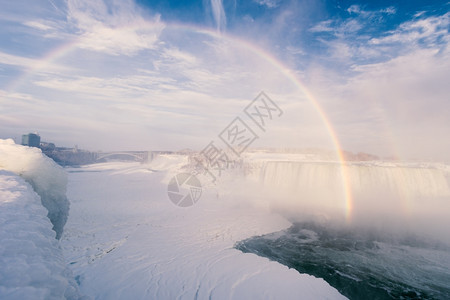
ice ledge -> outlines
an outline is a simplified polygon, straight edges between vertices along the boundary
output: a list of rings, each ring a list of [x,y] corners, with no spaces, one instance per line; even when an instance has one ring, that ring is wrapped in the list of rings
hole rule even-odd
[[[53,229],[56,233],[56,238],[59,239],[62,234],[64,226],[67,220],[69,209],[69,202],[66,197],[67,175],[63,168],[56,164],[54,161],[43,154],[40,149],[36,148],[18,145],[11,139],[5,140],[0,139],[0,170],[4,169],[12,172],[22,177],[32,186],[36,193],[40,196],[42,204],[48,211],[47,215],[53,225]]]
[[[80,299],[78,288],[70,270],[66,266],[59,243],[55,238],[55,233],[52,229],[52,225],[47,217],[47,211],[41,204],[38,196],[24,179],[8,171],[0,170],[0,299]]]

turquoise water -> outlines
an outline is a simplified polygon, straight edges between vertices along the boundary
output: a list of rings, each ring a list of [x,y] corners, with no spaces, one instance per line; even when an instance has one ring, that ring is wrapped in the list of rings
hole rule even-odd
[[[345,229],[337,229],[313,223],[297,223],[287,230],[262,236],[255,237],[239,242],[234,246],[239,250],[256,254],[281,263],[300,272],[322,278],[344,295],[351,299],[450,299],[450,248],[445,244],[412,235],[396,236],[365,230]]]

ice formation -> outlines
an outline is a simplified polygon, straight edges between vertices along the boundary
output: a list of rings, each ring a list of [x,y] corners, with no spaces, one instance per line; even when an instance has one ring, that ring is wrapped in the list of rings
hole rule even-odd
[[[47,215],[53,225],[53,229],[56,233],[57,240],[62,236],[63,229],[68,217],[69,207],[69,202],[66,197],[67,176],[65,171],[51,159],[44,155],[40,149],[15,144],[13,140],[10,139],[6,140],[0,140],[0,170],[2,169],[10,171],[25,179],[32,186],[36,193],[40,196],[42,204],[48,211]]]
[[[66,265],[59,243],[55,238],[55,234],[52,230],[52,225],[47,217],[47,210],[41,205],[39,197],[25,180],[9,171],[0,170],[0,284],[0,299],[80,299],[79,290],[70,270]],[[6,153],[3,148],[2,154]]]

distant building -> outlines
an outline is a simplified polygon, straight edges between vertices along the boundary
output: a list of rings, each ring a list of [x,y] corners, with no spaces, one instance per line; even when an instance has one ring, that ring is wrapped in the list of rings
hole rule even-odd
[[[40,143],[40,147],[43,152],[48,151],[50,152],[55,150],[56,147],[54,143],[42,142]]]
[[[37,134],[30,133],[28,134],[22,135],[22,145],[28,146],[31,147],[40,147],[40,136]]]

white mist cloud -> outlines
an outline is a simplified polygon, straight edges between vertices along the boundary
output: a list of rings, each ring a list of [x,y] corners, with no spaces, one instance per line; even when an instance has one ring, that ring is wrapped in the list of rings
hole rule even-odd
[[[448,51],[442,52],[438,49],[420,49],[384,62],[355,67],[357,74],[347,78],[344,85],[329,77],[334,75],[320,73],[317,78],[315,92],[323,99],[327,99],[326,104],[327,110],[337,130],[345,149],[358,149],[368,152],[373,152],[383,155],[392,155],[404,158],[420,158],[449,160],[450,143],[446,137],[450,123],[450,108],[448,104],[448,80],[450,73],[450,56]]]

